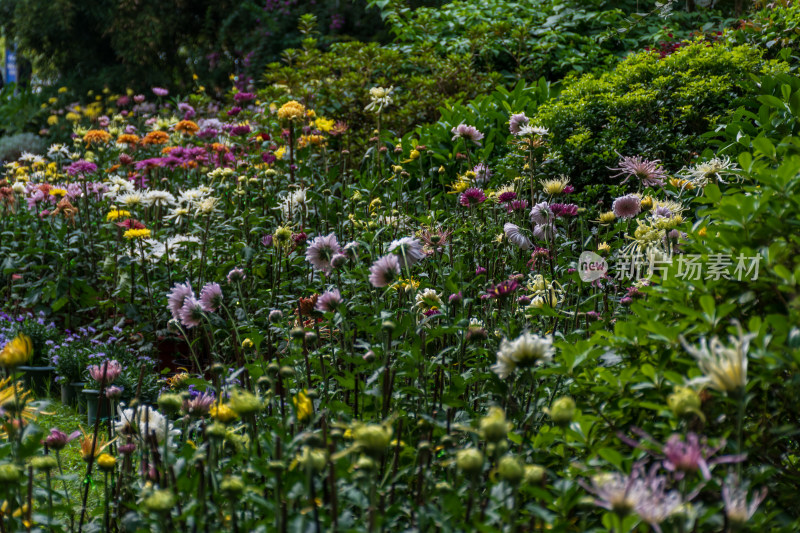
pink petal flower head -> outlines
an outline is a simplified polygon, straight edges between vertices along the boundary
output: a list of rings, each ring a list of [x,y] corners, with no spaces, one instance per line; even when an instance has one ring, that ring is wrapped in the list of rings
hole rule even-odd
[[[475,174],[475,181],[478,183],[487,183],[491,178],[493,173],[485,164],[479,163],[472,169]]]
[[[339,307],[342,302],[342,298],[338,288],[324,293],[317,298],[316,310],[322,313],[333,312]]]
[[[618,168],[609,168],[620,172],[612,177],[626,176],[621,183],[625,183],[632,178],[636,178],[643,187],[662,187],[667,176],[666,172],[660,167],[660,160],[647,160],[640,156],[622,156],[618,164]]]
[[[485,136],[473,126],[468,126],[462,123],[450,130],[453,135],[452,140],[454,141],[460,138],[471,141],[480,147],[481,141]]]
[[[214,312],[221,307],[223,300],[223,296],[221,288],[218,283],[207,283],[202,289],[200,293],[200,302],[203,309],[207,312]]]
[[[403,268],[414,265],[426,256],[420,241],[415,238],[409,237],[405,237],[392,241],[388,250],[397,256],[399,265]]]
[[[520,113],[516,114],[512,114],[509,120],[509,132],[513,135],[518,135],[523,127],[529,124],[530,120],[524,113]]]
[[[505,204],[514,200],[517,198],[517,193],[513,191],[507,191],[498,195],[498,201]]]
[[[341,249],[335,234],[331,233],[326,236],[317,236],[309,245],[306,251],[306,258],[311,264],[315,270],[329,273],[332,267],[331,262],[334,256],[340,253]]]
[[[160,87],[154,87],[153,86],[152,91],[156,96],[163,97],[168,95],[169,94],[168,90]]]
[[[554,203],[549,206],[553,214],[557,218],[571,216],[576,216],[578,212],[578,206],[574,204],[568,204]]]
[[[168,294],[168,302],[167,307],[176,321],[180,321],[180,311],[184,304],[185,299],[189,297],[194,297],[193,291],[189,282],[182,284],[176,284]]]
[[[400,261],[397,255],[390,253],[376,260],[370,268],[370,273],[369,280],[372,285],[377,288],[385,287],[394,282],[400,276]]]
[[[615,199],[612,205],[612,210],[617,218],[626,219],[632,218],[638,215],[641,211],[641,201],[639,197],[633,194],[629,194]]]
[[[530,214],[530,218],[531,222],[541,225],[552,221],[554,217],[553,213],[549,206],[548,202],[540,202],[532,207]]]
[[[460,195],[459,202],[461,206],[468,207],[472,207],[480,204],[486,201],[486,197],[482,189],[476,188],[468,188]]]
[[[508,213],[512,213],[516,212],[525,211],[529,205],[527,200],[513,200],[507,204],[506,208]]]
[[[185,299],[184,304],[180,311],[180,321],[185,327],[190,328],[200,325],[203,318],[203,308],[200,301],[192,295]]]
[[[243,270],[239,268],[233,268],[227,275],[227,280],[229,284],[243,281],[246,277]]]
[[[100,385],[108,385],[114,382],[118,378],[122,371],[122,366],[117,360],[109,360],[97,365],[91,365],[88,370],[92,379]]]
[[[80,435],[80,431],[76,431],[69,435],[57,428],[51,428],[50,433],[42,442],[49,448],[56,451],[62,449],[71,441],[75,439]]]

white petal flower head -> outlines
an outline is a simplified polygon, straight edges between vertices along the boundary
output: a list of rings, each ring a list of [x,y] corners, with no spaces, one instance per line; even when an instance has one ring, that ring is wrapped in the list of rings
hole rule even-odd
[[[516,339],[512,341],[504,338],[497,354],[497,363],[491,368],[504,380],[516,367],[527,368],[552,360],[555,350],[553,346],[553,338],[549,336],[542,337],[525,331]]]
[[[115,424],[115,428],[118,433],[133,435],[143,438],[148,435],[153,435],[159,443],[163,443],[167,436],[172,437],[177,435],[181,432],[173,428],[172,424],[167,425],[167,419],[160,413],[154,409],[148,406],[142,406],[135,410],[131,408],[122,409],[119,405],[118,410],[119,419]]]
[[[391,94],[394,88],[392,85],[390,88],[376,87],[371,88],[369,92],[370,94],[371,102],[365,108],[366,111],[373,111],[377,114],[381,113],[384,107],[386,107],[392,103]]]
[[[527,250],[531,248],[532,244],[530,240],[525,236],[517,225],[510,223],[506,223],[504,226],[504,232],[507,239],[513,244],[523,250]]]

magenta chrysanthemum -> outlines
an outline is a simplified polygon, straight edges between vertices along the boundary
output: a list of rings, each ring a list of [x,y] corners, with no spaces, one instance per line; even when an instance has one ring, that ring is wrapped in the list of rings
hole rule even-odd
[[[208,312],[215,312],[222,305],[223,299],[222,289],[218,283],[207,283],[202,289],[200,293],[200,302],[203,309]]]
[[[615,199],[612,205],[612,209],[616,217],[623,219],[633,218],[641,212],[641,201],[639,197],[633,194],[629,194]]]
[[[527,200],[513,200],[506,205],[507,213],[511,213],[519,211],[525,211],[529,205]]]
[[[335,289],[328,291],[319,296],[316,306],[316,310],[323,313],[335,311],[342,302],[342,298],[338,289]]]
[[[331,262],[334,256],[340,253],[341,249],[335,234],[331,233],[326,236],[317,236],[309,245],[306,251],[306,258],[311,264],[315,270],[326,272],[330,271],[332,267]]]
[[[482,189],[475,188],[467,188],[460,196],[459,203],[463,206],[467,207],[471,207],[482,203],[486,201],[486,197]]]
[[[187,297],[194,297],[193,291],[188,281],[183,284],[176,284],[168,294],[168,301],[167,308],[171,313],[173,318],[177,321],[181,321],[180,312]]]
[[[622,183],[626,183],[630,178],[635,177],[645,187],[662,187],[667,176],[666,172],[660,167],[660,160],[647,160],[640,156],[622,156],[618,164],[619,168],[610,168],[610,170],[615,170],[620,172],[612,177],[626,176]]]
[[[400,274],[400,262],[398,256],[391,253],[376,260],[370,268],[370,273],[369,280],[372,285],[377,288],[386,287],[397,279]]]
[[[574,204],[566,204],[554,203],[549,206],[554,216],[558,218],[559,217],[576,216],[578,212],[578,206]]]

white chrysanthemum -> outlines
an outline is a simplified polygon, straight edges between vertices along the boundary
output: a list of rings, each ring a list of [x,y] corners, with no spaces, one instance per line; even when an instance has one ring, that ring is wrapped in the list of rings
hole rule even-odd
[[[154,409],[148,406],[142,406],[135,410],[131,408],[122,409],[122,407],[118,405],[118,412],[119,420],[116,421],[115,426],[116,431],[121,434],[138,436],[140,439],[153,434],[158,442],[162,443],[168,435],[171,437],[178,435],[180,432],[174,429],[172,424],[168,425],[165,417],[160,413]]]
[[[129,181],[116,175],[112,175],[109,179],[107,184],[108,190],[105,194],[106,197],[116,197],[119,195],[136,191],[134,185]]]
[[[207,197],[200,201],[195,204],[196,206],[195,215],[209,215],[217,211],[217,205],[220,199],[213,197]]]
[[[69,156],[69,152],[68,148],[64,145],[60,143],[54,143],[49,147],[47,152],[47,156],[52,159],[57,158],[64,158]]]
[[[437,309],[441,308],[442,304],[441,296],[433,289],[428,288],[416,294],[415,301],[416,307],[423,311],[427,311],[433,309]]]
[[[524,136],[533,135],[544,136],[549,134],[549,130],[546,128],[526,124],[519,129],[517,136]]]
[[[21,194],[25,194],[26,190],[26,186],[24,182],[20,181],[16,181],[12,186],[12,190],[16,193]]]
[[[683,176],[698,189],[698,194],[702,188],[711,183],[727,183],[723,178],[727,176],[735,175],[740,168],[727,156],[713,158],[708,161],[700,163],[687,169],[683,169],[680,173]]]
[[[176,207],[171,209],[165,218],[177,224],[181,224],[184,220],[189,218],[190,212],[188,208],[182,207]]]
[[[690,346],[682,336],[681,341],[686,351],[697,359],[698,365],[706,376],[698,381],[710,384],[714,388],[720,391],[729,393],[742,391],[747,383],[748,350],[750,341],[758,335],[754,333],[744,334],[741,324],[736,322],[738,337],[729,336],[730,347],[723,345],[719,338],[714,336],[709,344],[706,338],[701,338],[699,347]]]
[[[43,163],[44,159],[42,156],[28,152],[23,152],[19,158],[20,161],[31,164],[39,163]]]
[[[285,220],[289,221],[293,219],[295,215],[301,212],[305,205],[307,200],[307,188],[299,188],[291,191],[282,199],[278,207],[282,214]]]
[[[379,114],[385,106],[386,107],[392,103],[391,94],[393,90],[393,86],[388,88],[378,87],[374,87],[369,90],[371,101],[365,108],[366,111],[374,111]]]
[[[200,201],[209,195],[211,191],[204,188],[197,188],[189,189],[181,192],[178,198],[178,204],[187,204],[193,206]]]
[[[531,241],[524,235],[519,227],[512,223],[506,223],[504,226],[504,232],[507,239],[513,244],[523,250],[529,250],[532,246]]]
[[[551,360],[555,352],[552,336],[542,337],[528,332],[524,333],[514,340],[503,339],[500,349],[497,353],[497,362],[491,369],[503,379],[507,378],[516,367],[527,368]]]
[[[144,195],[140,192],[136,191],[131,191],[118,195],[115,200],[116,203],[127,208],[134,208],[141,205],[145,205],[145,199]]]
[[[145,205],[152,206],[158,206],[163,207],[175,203],[175,197],[170,192],[161,190],[150,190],[145,193],[143,200]]]

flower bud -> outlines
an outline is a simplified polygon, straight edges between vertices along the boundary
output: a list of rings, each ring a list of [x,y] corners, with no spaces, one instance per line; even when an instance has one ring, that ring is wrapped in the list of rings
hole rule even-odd
[[[522,464],[515,457],[508,455],[504,455],[500,460],[497,467],[497,472],[501,479],[513,485],[518,484],[522,479],[524,475],[524,470]]]
[[[302,340],[305,336],[305,332],[304,328],[300,327],[295,327],[291,329],[290,334],[291,337],[296,340]]]
[[[569,397],[561,397],[553,402],[549,412],[551,419],[556,425],[564,427],[570,424],[574,418],[576,407],[574,400]]]
[[[536,465],[526,465],[524,469],[524,482],[531,485],[540,484],[544,479],[546,474],[546,470],[542,466]]]
[[[43,456],[38,456],[31,459],[31,465],[35,470],[47,472],[57,467],[57,460],[51,455],[45,455]]]
[[[364,453],[374,458],[381,457],[384,453],[391,439],[392,432],[391,428],[376,424],[364,424],[356,428],[353,432],[353,436],[356,442]]]
[[[673,393],[668,396],[667,401],[667,405],[676,417],[685,417],[696,413],[699,417],[704,418],[701,409],[701,400],[699,394],[693,389],[689,387],[676,386]]]
[[[456,455],[456,466],[466,475],[471,476],[479,474],[483,468],[484,460],[482,452],[475,448],[466,448],[468,449],[459,450]]]
[[[236,496],[240,494],[244,491],[245,485],[241,477],[237,476],[227,476],[220,482],[220,490],[230,496]]]
[[[116,465],[116,458],[106,453],[104,453],[98,456],[96,461],[99,468],[105,472],[113,471]]]
[[[396,323],[394,321],[390,320],[384,320],[381,325],[381,329],[382,328],[384,332],[390,333],[394,331],[396,327]]]
[[[21,474],[18,468],[13,464],[8,463],[0,465],[0,481],[9,486],[13,483],[15,483],[21,478]]]
[[[181,396],[177,394],[166,393],[160,395],[157,402],[159,407],[166,413],[171,414],[177,413],[181,409],[183,402]]]
[[[486,440],[494,443],[506,438],[507,434],[510,429],[510,425],[506,420],[504,411],[497,407],[491,407],[488,415],[480,420],[479,427],[482,437]]]
[[[283,318],[283,313],[279,310],[276,309],[269,312],[269,322],[274,324],[280,322]]]
[[[162,489],[154,492],[143,501],[144,505],[149,511],[159,513],[165,513],[170,511],[175,505],[175,495],[168,489]]]

